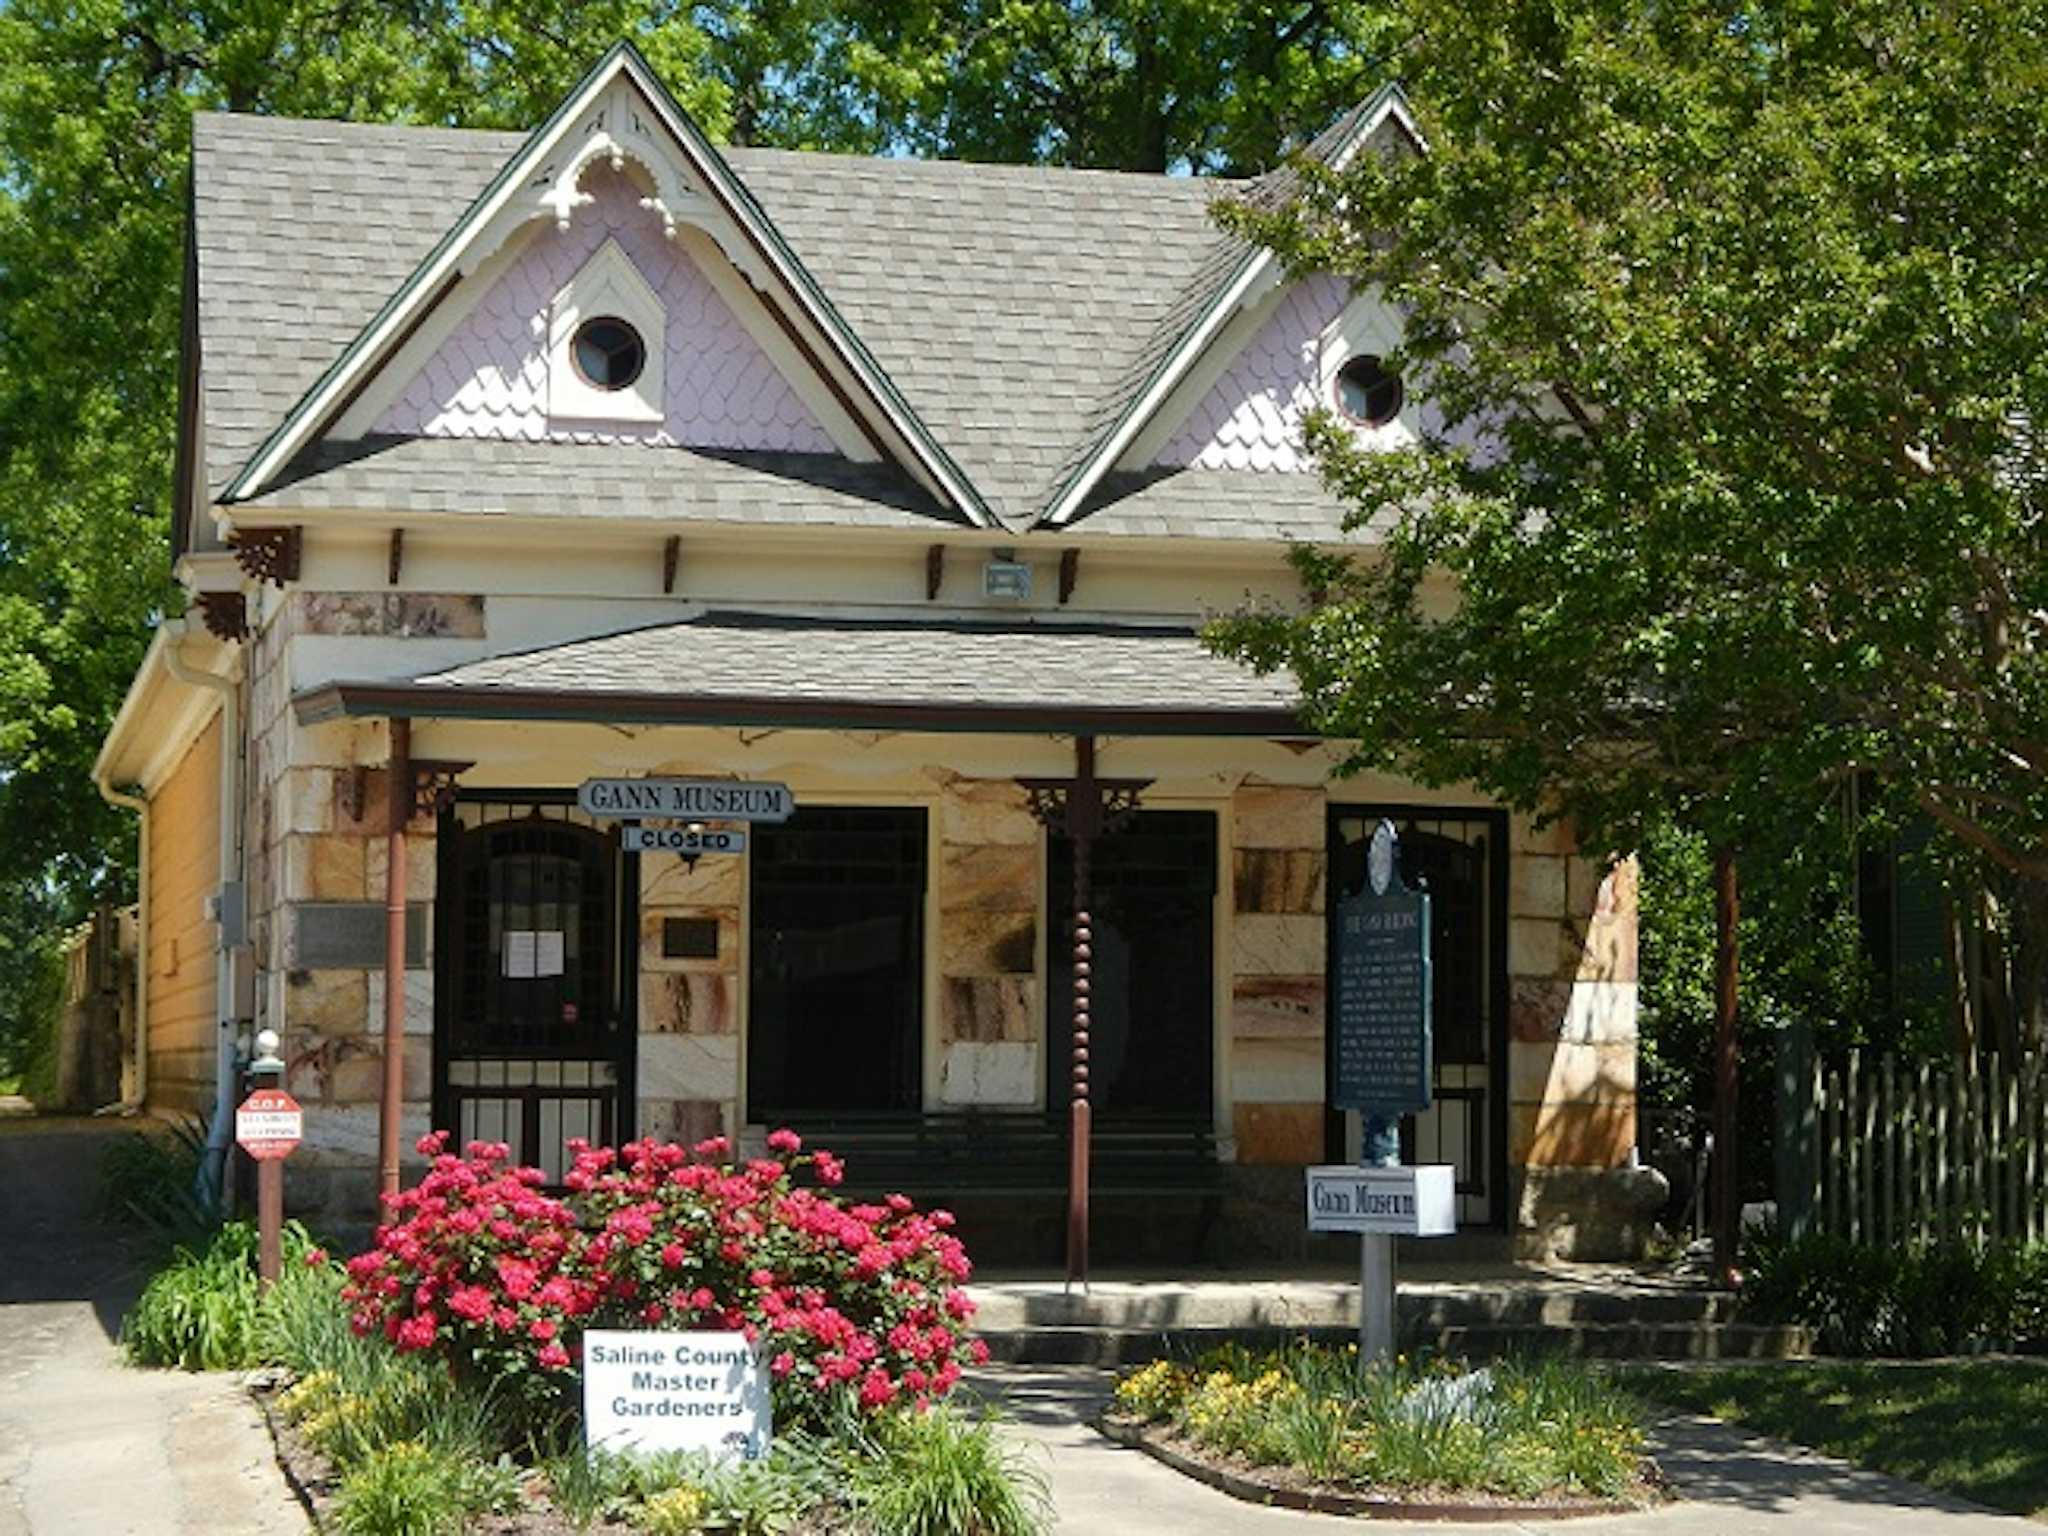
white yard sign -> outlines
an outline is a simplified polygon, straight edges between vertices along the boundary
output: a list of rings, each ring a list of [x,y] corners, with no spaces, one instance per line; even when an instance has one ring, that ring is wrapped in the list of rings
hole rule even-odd
[[[586,1444],[611,1450],[704,1452],[723,1459],[754,1459],[767,1451],[772,1429],[768,1376],[752,1346],[740,1332],[671,1332],[592,1330],[584,1335],[583,1385]]]
[[[1411,1165],[1387,1167],[1332,1165],[1307,1169],[1307,1211],[1310,1231],[1415,1236],[1449,1235],[1455,1231],[1455,1171],[1450,1165]]]

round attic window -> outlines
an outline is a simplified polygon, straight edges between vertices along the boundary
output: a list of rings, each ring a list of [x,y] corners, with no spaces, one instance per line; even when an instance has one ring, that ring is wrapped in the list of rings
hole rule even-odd
[[[576,370],[586,383],[600,391],[615,392],[630,388],[640,376],[646,360],[646,348],[638,331],[624,320],[610,316],[599,316],[583,322],[573,334],[570,351]]]
[[[1404,387],[1401,375],[1386,368],[1381,358],[1370,353],[1349,358],[1339,370],[1335,382],[1336,402],[1343,414],[1356,423],[1372,428],[1382,427],[1396,418],[1404,402]]]

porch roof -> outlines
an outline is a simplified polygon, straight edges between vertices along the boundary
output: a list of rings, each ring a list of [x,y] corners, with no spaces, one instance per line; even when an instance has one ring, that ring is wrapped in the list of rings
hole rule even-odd
[[[1181,735],[1305,736],[1291,678],[1265,675],[1213,654],[1185,627],[838,617],[711,611],[691,619],[472,662],[398,681],[327,682],[298,693],[293,703],[302,724],[347,717],[586,721],[611,723]]]

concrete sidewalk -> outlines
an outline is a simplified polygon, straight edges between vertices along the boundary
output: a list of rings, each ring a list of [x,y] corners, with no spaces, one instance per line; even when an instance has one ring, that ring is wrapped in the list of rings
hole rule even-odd
[[[1487,1524],[1485,1531],[1623,1536],[1976,1536],[2030,1530],[2032,1524],[1705,1419],[1671,1418],[1654,1427],[1654,1453],[1683,1496],[1679,1502],[1641,1513],[1563,1521],[1527,1520]],[[973,1373],[971,1385],[1006,1409],[1033,1462],[1048,1479],[1061,1532],[1106,1536],[1311,1536],[1342,1531],[1355,1536],[1437,1536],[1460,1527],[1437,1523],[1359,1520],[1260,1507],[1244,1503],[1171,1471],[1141,1452],[1114,1445],[1087,1425],[1108,1393],[1110,1374],[1083,1368],[1008,1367]]]
[[[140,1283],[136,1255],[115,1235],[88,1218],[98,1157],[108,1138],[136,1132],[120,1122],[0,1116],[0,1348],[0,1536],[303,1536],[310,1526],[276,1465],[269,1434],[235,1377],[131,1369],[122,1364],[114,1341],[120,1318]]]

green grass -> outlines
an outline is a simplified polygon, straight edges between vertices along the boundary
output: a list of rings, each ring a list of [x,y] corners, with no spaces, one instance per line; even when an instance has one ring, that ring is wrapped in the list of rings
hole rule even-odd
[[[2048,1365],[2004,1360],[1889,1364],[1823,1362],[1681,1371],[1631,1371],[1626,1384],[1642,1395],[1818,1449],[1869,1467],[2005,1511],[2048,1521]]]

